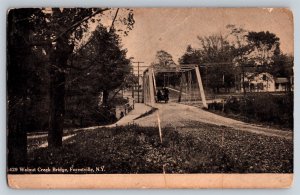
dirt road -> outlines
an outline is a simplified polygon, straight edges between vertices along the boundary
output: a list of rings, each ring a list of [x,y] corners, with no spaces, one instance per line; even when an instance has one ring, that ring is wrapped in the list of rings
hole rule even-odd
[[[278,129],[262,127],[255,125],[246,123],[232,119],[228,118],[215,114],[209,112],[195,107],[172,102],[166,104],[162,103],[158,103],[153,106],[159,109],[152,114],[134,121],[135,123],[142,126],[158,126],[158,122],[159,120],[162,127],[168,126],[177,127],[184,127],[187,123],[196,122],[211,124],[228,127],[238,130],[250,132],[260,134],[271,136],[275,136],[284,138],[292,140],[293,138],[293,133],[289,131],[283,131]]]

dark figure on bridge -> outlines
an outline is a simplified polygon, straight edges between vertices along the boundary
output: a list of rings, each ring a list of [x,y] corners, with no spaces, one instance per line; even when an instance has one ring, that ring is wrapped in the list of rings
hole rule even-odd
[[[156,96],[157,94],[157,102],[160,102],[163,98],[163,97],[162,93],[160,89],[158,89],[157,92]]]
[[[167,103],[169,99],[169,90],[165,87],[163,88],[164,96],[165,103]]]

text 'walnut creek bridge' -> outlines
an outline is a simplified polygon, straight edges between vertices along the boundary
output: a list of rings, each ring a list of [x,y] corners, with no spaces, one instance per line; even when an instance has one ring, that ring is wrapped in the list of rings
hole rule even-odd
[[[157,84],[158,83],[156,79],[158,75],[162,73],[164,77],[163,87],[166,87],[165,73],[166,73],[176,78],[177,79],[173,79],[173,88],[167,87],[170,91],[176,92],[178,98],[178,102],[181,102],[183,99],[188,100],[202,100],[198,103],[203,105],[201,107],[208,108],[204,90],[201,76],[199,66],[195,64],[183,64],[178,68],[165,68],[155,69],[152,67],[148,67],[143,73],[143,83],[142,90],[143,102],[148,105],[152,106],[156,103],[155,99],[156,93],[159,87]],[[169,79],[168,82],[169,84]]]

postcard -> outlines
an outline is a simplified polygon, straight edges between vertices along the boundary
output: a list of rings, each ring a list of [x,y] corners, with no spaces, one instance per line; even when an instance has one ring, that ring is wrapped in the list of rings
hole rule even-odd
[[[126,188],[287,188],[292,185],[294,166],[293,124],[294,96],[294,28],[292,12],[286,8],[61,8],[50,7],[46,8],[18,8],[7,10],[7,179],[9,187],[20,189],[110,188],[115,189]]]

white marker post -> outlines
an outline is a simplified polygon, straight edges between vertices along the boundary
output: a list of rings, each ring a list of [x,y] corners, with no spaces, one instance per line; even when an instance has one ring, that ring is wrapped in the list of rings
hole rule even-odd
[[[157,112],[157,119],[158,123],[159,133],[161,144],[162,142],[162,136],[161,123],[159,115],[159,112]]]

